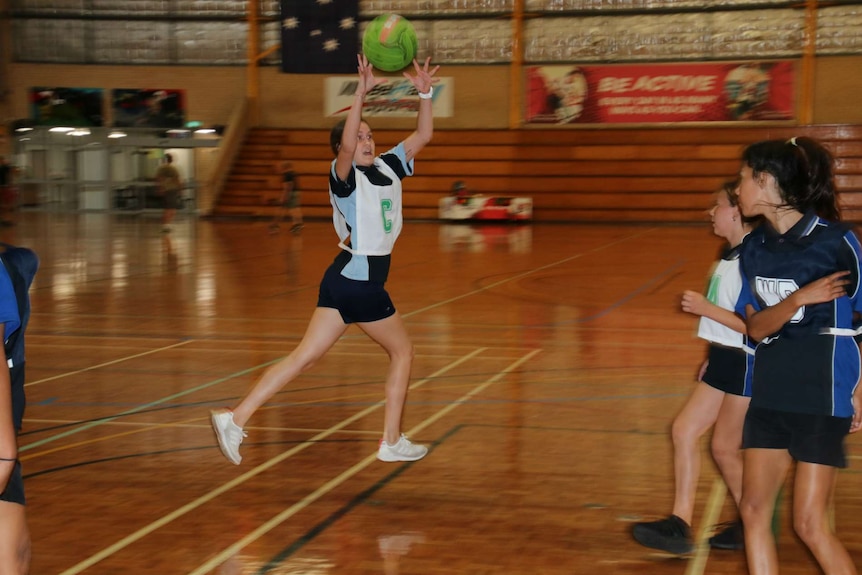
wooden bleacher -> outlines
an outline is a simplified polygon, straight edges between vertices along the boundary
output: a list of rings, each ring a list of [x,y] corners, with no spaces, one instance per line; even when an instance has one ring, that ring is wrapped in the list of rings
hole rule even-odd
[[[416,175],[405,182],[404,215],[407,219],[436,219],[438,200],[448,193],[454,180],[463,180],[474,194],[532,196],[535,221],[596,222],[701,222],[711,202],[710,193],[738,172],[740,152],[747,144],[763,139],[807,135],[823,141],[836,157],[836,185],[840,188],[845,220],[862,222],[862,126],[823,125],[807,127],[698,127],[602,129],[437,130],[430,145],[421,152],[416,164]],[[281,185],[276,163],[290,158],[299,179],[304,215],[309,218],[331,218],[327,176],[332,156],[328,142],[328,130],[296,130],[258,128],[250,131],[212,216],[270,217],[276,212]],[[407,136],[407,131],[374,131],[378,154]]]

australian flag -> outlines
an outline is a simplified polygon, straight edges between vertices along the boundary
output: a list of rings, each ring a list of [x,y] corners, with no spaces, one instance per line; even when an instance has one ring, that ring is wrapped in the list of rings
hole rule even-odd
[[[358,0],[281,0],[281,71],[287,73],[308,73],[331,74],[352,73],[356,71],[359,48],[358,17]]]

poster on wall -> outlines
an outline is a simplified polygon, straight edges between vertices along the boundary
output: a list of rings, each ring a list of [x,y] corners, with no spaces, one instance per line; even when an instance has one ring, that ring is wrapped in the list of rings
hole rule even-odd
[[[112,101],[113,123],[114,127],[135,128],[182,128],[185,123],[185,98],[183,90],[160,89],[113,89],[112,94]]]
[[[94,88],[44,87],[32,87],[29,92],[31,112],[31,118],[36,125],[45,126],[91,127],[98,127],[103,125],[103,90]]]
[[[391,117],[414,117],[418,111],[419,99],[415,89],[410,81],[402,77],[387,77],[384,82],[376,86],[366,94],[362,116]],[[324,116],[329,117],[337,117],[346,114],[355,99],[357,80],[355,76],[332,76],[325,79]],[[435,117],[451,117],[453,113],[453,101],[454,79],[450,77],[435,78],[433,86],[433,108]]]
[[[795,97],[796,74],[794,61],[762,62],[647,64],[578,66],[566,65],[527,67],[526,122],[538,124],[583,124],[784,121],[795,119]]]

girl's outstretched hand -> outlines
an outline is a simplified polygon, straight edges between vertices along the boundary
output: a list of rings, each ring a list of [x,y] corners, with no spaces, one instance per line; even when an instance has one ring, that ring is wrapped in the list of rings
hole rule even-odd
[[[373,67],[368,61],[364,54],[357,54],[358,66],[359,82],[356,93],[363,96],[363,97],[376,86],[386,81],[382,78],[376,78],[373,73]]]
[[[414,58],[413,65],[416,75],[411,75],[405,70],[402,75],[413,84],[418,93],[427,94],[431,89],[433,81],[433,77],[439,69],[439,65],[430,68],[430,57],[427,57],[422,67]]]

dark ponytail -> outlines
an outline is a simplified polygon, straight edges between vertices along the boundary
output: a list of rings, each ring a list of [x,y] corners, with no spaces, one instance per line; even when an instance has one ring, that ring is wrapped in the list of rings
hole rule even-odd
[[[840,220],[840,210],[838,203],[837,191],[835,187],[833,170],[834,162],[832,154],[820,143],[808,137],[799,137],[791,139],[791,144],[795,144],[798,152],[804,156],[804,162],[807,167],[810,200],[812,209],[823,218],[836,221]]]
[[[831,220],[839,220],[840,216],[833,174],[833,159],[831,153],[820,143],[808,137],[796,137],[789,140],[766,140],[751,145],[743,152],[743,162],[752,169],[755,178],[762,173],[770,173],[775,179],[785,205],[803,213],[812,210],[819,216]]]

